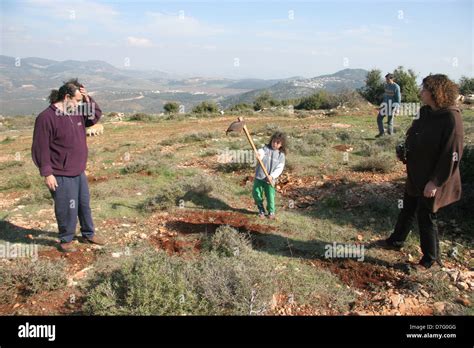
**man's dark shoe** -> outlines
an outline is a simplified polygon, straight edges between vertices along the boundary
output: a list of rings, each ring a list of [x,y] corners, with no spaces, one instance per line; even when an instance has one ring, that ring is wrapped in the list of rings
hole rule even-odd
[[[59,248],[58,246],[59,251],[66,253],[76,252],[77,250],[73,244],[73,242],[63,242],[59,243]]]
[[[381,137],[385,135],[385,133],[380,133],[374,137],[377,138]]]
[[[95,244],[96,245],[102,246],[106,244],[106,242],[102,239],[94,235],[93,237],[83,237],[82,240],[83,243]]]
[[[399,251],[402,249],[403,245],[399,244],[396,244],[387,240],[388,239],[382,239],[384,240],[379,240],[375,242],[370,246],[374,247],[383,248],[383,249]]]

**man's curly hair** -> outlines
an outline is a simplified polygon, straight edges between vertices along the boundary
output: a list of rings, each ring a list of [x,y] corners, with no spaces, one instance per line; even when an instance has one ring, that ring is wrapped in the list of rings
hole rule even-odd
[[[430,92],[435,103],[438,108],[444,108],[455,105],[457,99],[459,94],[459,90],[458,85],[449,79],[446,75],[442,74],[436,74],[434,75],[430,75],[424,78],[422,82],[423,88]]]

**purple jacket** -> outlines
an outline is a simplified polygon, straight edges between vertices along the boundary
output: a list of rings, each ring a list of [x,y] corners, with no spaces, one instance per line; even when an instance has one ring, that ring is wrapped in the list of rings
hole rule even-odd
[[[37,116],[35,122],[32,147],[31,151],[33,161],[39,169],[41,176],[55,175],[66,176],[76,176],[85,171],[86,167],[88,152],[85,127],[92,126],[98,122],[102,114],[100,107],[95,102],[90,96],[90,103],[83,104],[82,111],[70,116],[62,114],[56,115],[57,108],[52,104]]]

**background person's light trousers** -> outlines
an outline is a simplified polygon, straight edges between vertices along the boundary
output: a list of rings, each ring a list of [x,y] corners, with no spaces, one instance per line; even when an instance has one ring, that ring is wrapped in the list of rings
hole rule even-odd
[[[385,116],[386,115],[382,115],[379,111],[379,113],[377,117],[377,121],[379,132],[379,134],[383,134],[385,133],[384,129],[383,120]],[[394,116],[393,114],[387,116],[387,133],[389,134],[393,134],[393,126],[394,122],[393,121]]]

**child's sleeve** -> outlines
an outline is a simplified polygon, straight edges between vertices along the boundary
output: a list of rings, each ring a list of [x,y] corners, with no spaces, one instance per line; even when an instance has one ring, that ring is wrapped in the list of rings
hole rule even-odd
[[[274,179],[275,179],[281,175],[283,171],[285,164],[285,158],[284,156],[281,162],[280,162],[270,174],[270,176]]]
[[[265,155],[265,153],[264,148],[261,148],[257,150],[258,155],[261,160],[263,160],[263,159]]]

